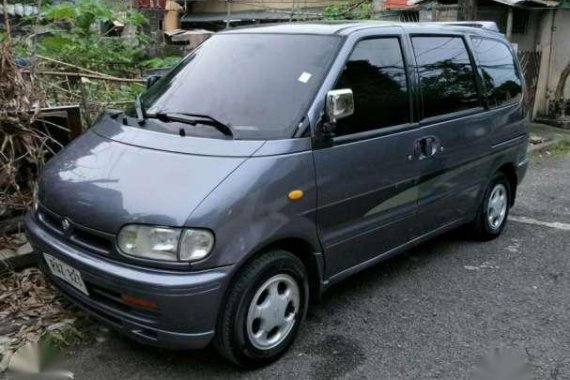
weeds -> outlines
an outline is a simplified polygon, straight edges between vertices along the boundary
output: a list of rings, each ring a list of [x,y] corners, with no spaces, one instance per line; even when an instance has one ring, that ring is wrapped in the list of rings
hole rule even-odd
[[[551,155],[555,156],[559,156],[564,155],[568,153],[570,153],[570,139],[563,139],[548,149],[548,151]]]
[[[51,148],[49,147],[58,143],[47,134],[32,126],[39,110],[38,105],[42,103],[41,95],[34,91],[34,78],[31,73],[25,76],[15,63],[9,38],[0,43],[0,206],[0,216],[8,212],[7,207],[15,200],[21,201],[23,198],[25,204],[29,203],[31,185],[37,177],[38,172]]]
[[[531,160],[540,160],[546,157],[560,157],[570,153],[570,138],[565,138],[553,144],[543,148],[534,151],[530,155]]]

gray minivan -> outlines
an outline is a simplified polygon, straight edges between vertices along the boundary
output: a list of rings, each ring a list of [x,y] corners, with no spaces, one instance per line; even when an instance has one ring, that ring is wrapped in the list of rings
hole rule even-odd
[[[489,23],[460,24],[371,22],[332,24],[286,24],[231,30],[214,35],[138,98],[132,110],[103,112],[92,128],[47,163],[42,173],[33,210],[26,217],[27,231],[44,271],[70,300],[106,323],[140,341],[173,348],[202,348],[212,342],[226,358],[247,368],[266,364],[280,357],[294,341],[311,300],[317,300],[329,286],[365,268],[451,229],[465,225],[481,241],[497,237],[503,230],[519,184],[527,170],[528,111],[520,67],[508,41]]]

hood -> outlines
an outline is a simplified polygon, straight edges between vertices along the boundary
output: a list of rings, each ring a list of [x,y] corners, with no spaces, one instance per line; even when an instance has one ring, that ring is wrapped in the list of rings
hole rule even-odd
[[[262,141],[240,142],[177,136],[147,131],[137,128],[123,126],[104,116],[96,126],[76,140],[48,162],[43,171],[40,180],[40,203],[52,211],[77,223],[103,232],[116,233],[124,224],[137,223],[171,226],[184,226],[191,213],[210,192],[263,145]]]

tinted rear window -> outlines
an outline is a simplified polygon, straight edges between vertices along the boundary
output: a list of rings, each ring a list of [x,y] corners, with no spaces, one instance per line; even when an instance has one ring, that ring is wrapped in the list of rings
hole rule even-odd
[[[487,103],[490,107],[495,107],[510,103],[520,101],[522,94],[522,82],[515,63],[514,57],[507,45],[502,42],[496,40],[479,38],[473,38],[472,41],[474,52],[480,67],[485,98]]]
[[[412,38],[413,46],[418,67],[423,103],[423,116],[428,117],[446,114],[473,108],[479,106],[479,99],[476,84],[476,79],[467,49],[463,39],[459,37],[443,36],[431,37],[417,36]]]

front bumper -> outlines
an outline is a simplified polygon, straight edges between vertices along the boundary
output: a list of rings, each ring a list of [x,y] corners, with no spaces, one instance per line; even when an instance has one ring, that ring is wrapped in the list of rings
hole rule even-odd
[[[95,254],[86,252],[45,229],[31,212],[25,218],[26,230],[29,240],[37,254],[41,268],[61,292],[72,302],[113,328],[141,342],[171,348],[198,349],[207,346],[214,335],[216,319],[231,268],[225,267],[196,272],[181,272],[143,268],[120,262]],[[80,271],[89,292],[89,297],[58,278],[52,275],[41,253],[48,253]],[[120,296],[124,294],[152,301],[158,306],[151,310],[132,306],[124,302]]]

